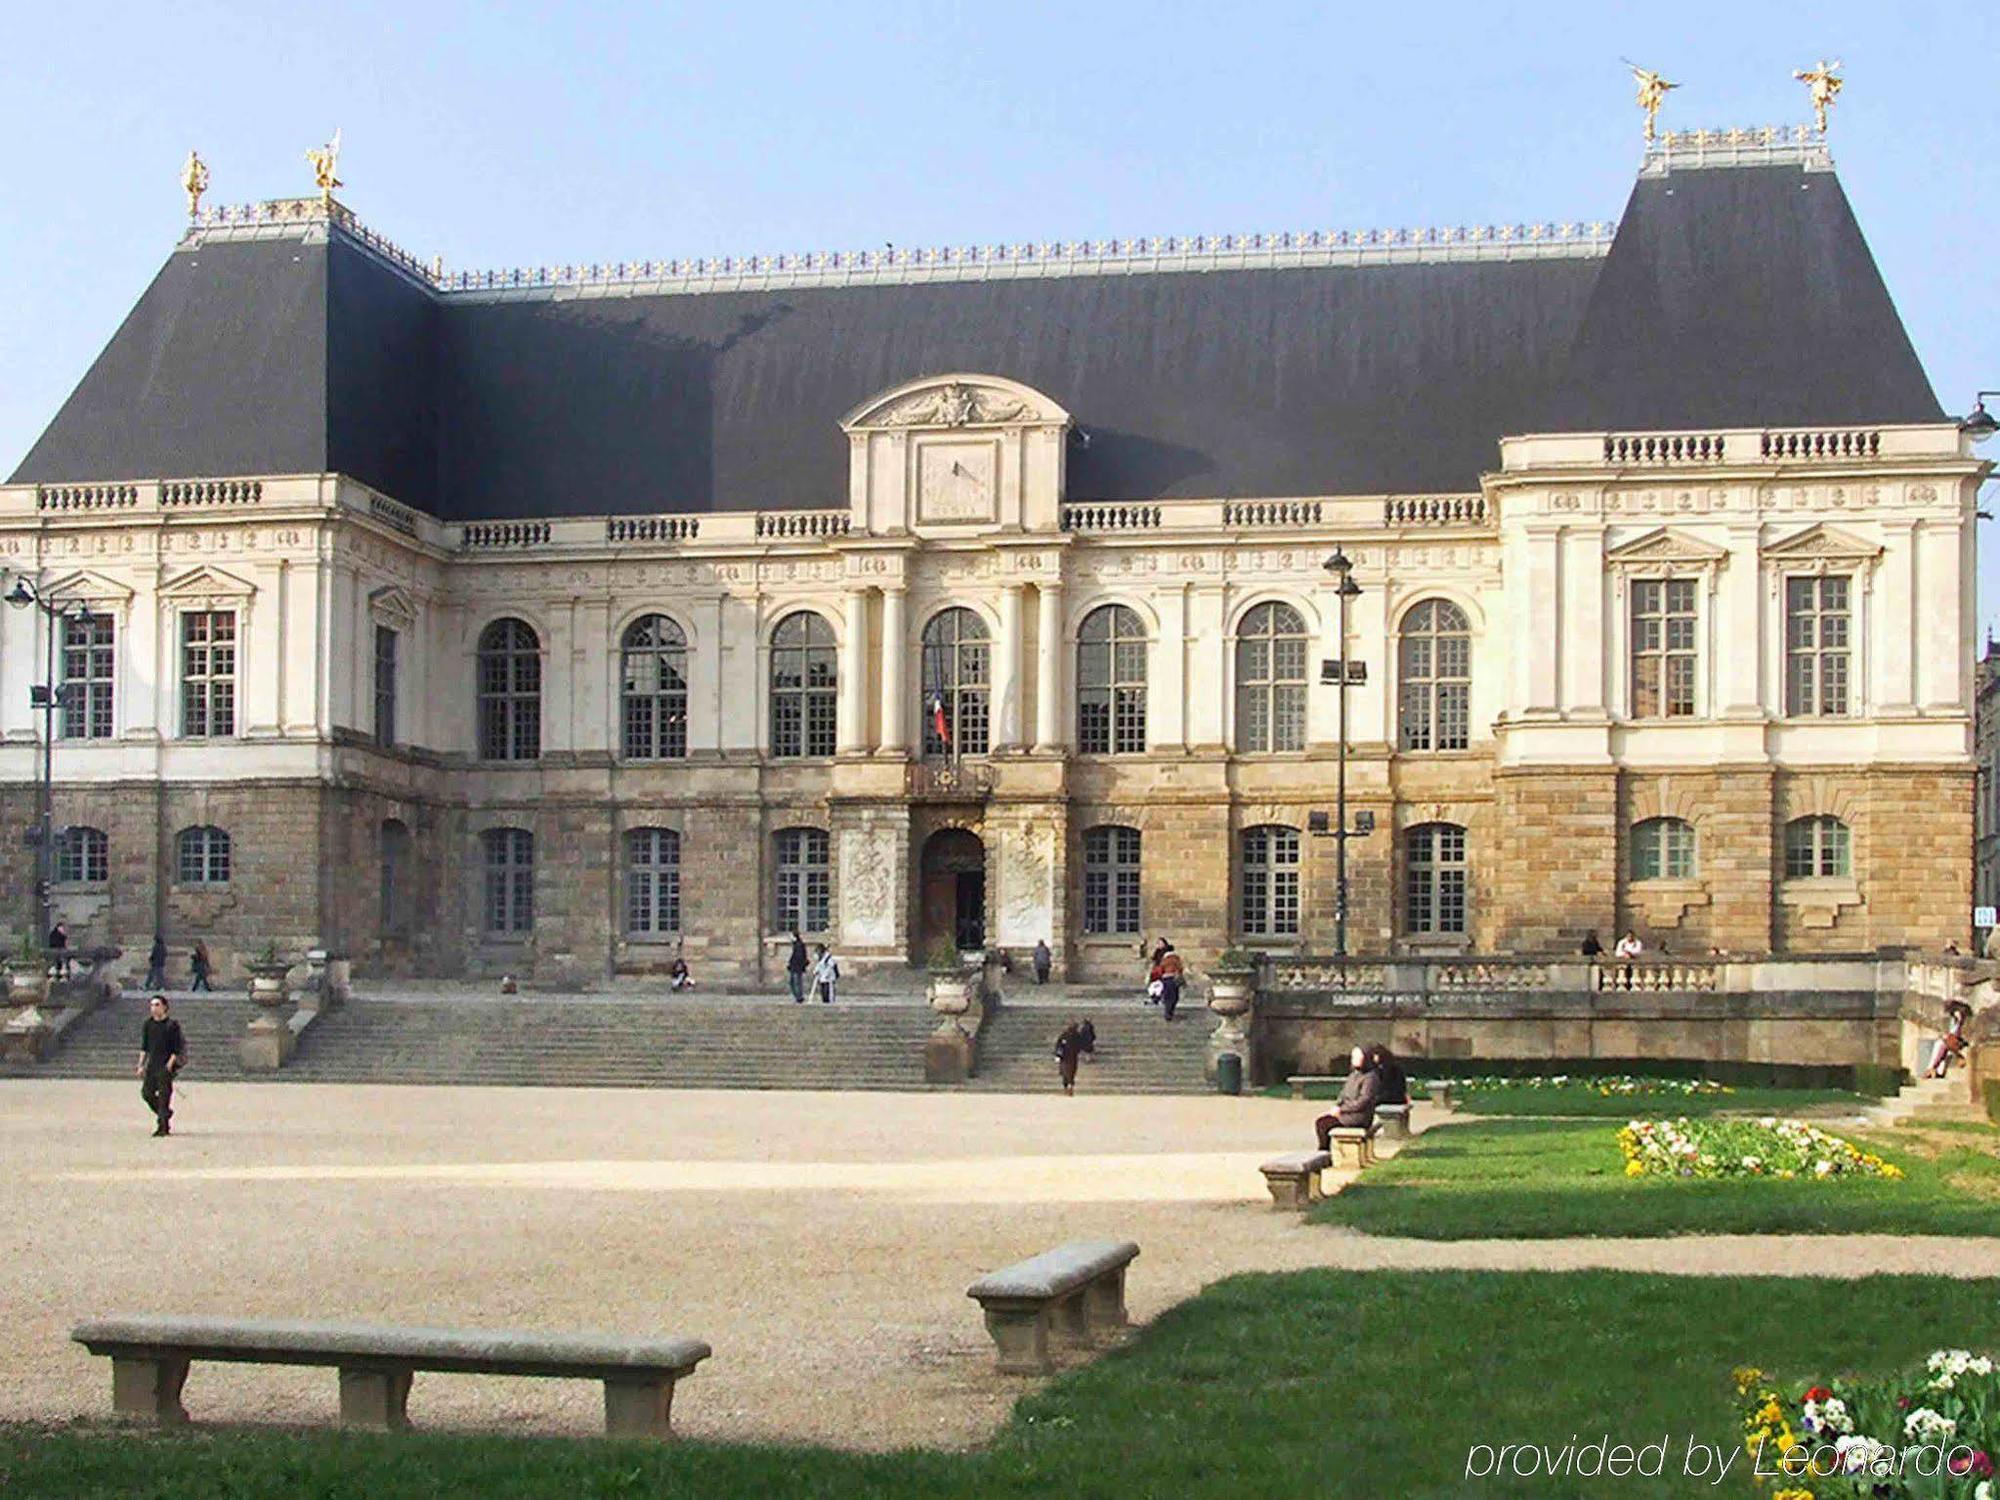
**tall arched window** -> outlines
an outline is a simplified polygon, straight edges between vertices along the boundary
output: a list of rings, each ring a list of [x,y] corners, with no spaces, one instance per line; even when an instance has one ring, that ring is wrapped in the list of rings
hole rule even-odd
[[[939,612],[925,626],[922,639],[923,752],[927,757],[978,756],[988,753],[990,725],[989,681],[990,649],[986,626],[972,610],[956,606]]]
[[[1236,749],[1248,752],[1297,751],[1305,744],[1307,637],[1303,620],[1292,606],[1275,602],[1258,605],[1245,615],[1238,630],[1236,646]]]
[[[1087,830],[1084,839],[1083,930],[1088,935],[1137,935],[1141,930],[1141,835],[1138,829],[1120,826],[1101,826]]]
[[[1146,748],[1147,708],[1147,636],[1138,613],[1123,605],[1106,605],[1086,615],[1079,632],[1077,669],[1078,747],[1083,754],[1142,754]]]
[[[72,826],[59,833],[54,846],[55,862],[54,881],[63,884],[102,884],[108,882],[108,836],[102,831],[91,827]]]
[[[630,830],[625,836],[626,864],[626,932],[631,937],[651,937],[674,934],[681,931],[680,835],[672,829],[647,827]]]
[[[494,828],[481,834],[485,883],[484,927],[489,935],[506,936],[531,932],[534,924],[535,839],[531,831],[515,828]]]
[[[836,749],[837,699],[837,648],[831,627],[821,615],[801,610],[782,618],[773,634],[771,654],[771,727],[773,756],[787,758],[832,756]]]
[[[1630,872],[1631,880],[1690,880],[1696,876],[1696,834],[1692,824],[1679,818],[1659,817],[1639,822],[1632,830]]]
[[[829,836],[823,829],[795,828],[778,831],[775,840],[775,875],[772,929],[779,932],[821,933],[830,929],[830,887]]]
[[[1415,606],[1404,616],[1399,645],[1400,706],[1400,743],[1405,751],[1464,750],[1468,745],[1471,636],[1468,618],[1458,606],[1446,600],[1427,600]]]
[[[185,885],[205,885],[224,884],[230,882],[232,849],[230,836],[224,829],[212,826],[196,826],[182,830],[176,841],[176,868],[179,883]]]
[[[1794,819],[1785,828],[1784,849],[1786,878],[1848,877],[1851,873],[1850,830],[1840,819],[1825,814]]]
[[[503,618],[488,625],[479,638],[477,676],[480,757],[490,760],[531,760],[539,758],[541,718],[541,656],[538,636],[531,626],[518,618]]]
[[[1425,823],[1405,831],[1406,887],[1406,930],[1413,934],[1464,934],[1467,930],[1469,878],[1465,827],[1447,823]]]
[[[1286,826],[1268,825],[1246,829],[1241,836],[1240,931],[1247,936],[1296,936],[1300,929],[1300,836],[1298,830]]]
[[[621,689],[624,757],[630,759],[682,758],[687,753],[687,717],[686,638],[680,626],[665,615],[651,614],[633,623],[625,632],[622,643]]]

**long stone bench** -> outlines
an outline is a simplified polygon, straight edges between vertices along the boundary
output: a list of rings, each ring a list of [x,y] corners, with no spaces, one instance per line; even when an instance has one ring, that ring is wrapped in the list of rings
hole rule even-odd
[[[1140,1249],[1133,1241],[1073,1241],[982,1277],[968,1288],[967,1295],[981,1304],[986,1325],[997,1346],[997,1368],[1004,1373],[1047,1373],[1052,1367],[1048,1346],[1051,1327],[1067,1338],[1088,1343],[1095,1331],[1123,1328],[1127,1322],[1124,1294],[1125,1271]]]
[[[1288,1079],[1292,1099],[1303,1099],[1309,1086],[1324,1084],[1340,1085],[1344,1083],[1345,1075],[1338,1076],[1328,1075],[1301,1075],[1295,1074]]]
[[[1400,1140],[1409,1138],[1411,1107],[1409,1103],[1378,1105],[1375,1112],[1376,1125],[1381,1136],[1386,1139]]]
[[[1279,1156],[1263,1163],[1260,1168],[1272,1197],[1275,1210],[1303,1210],[1321,1198],[1320,1173],[1330,1167],[1332,1158],[1328,1152],[1300,1151]]]
[[[72,1339],[112,1359],[114,1411],[120,1416],[154,1424],[180,1424],[188,1419],[180,1398],[191,1361],[328,1366],[338,1369],[341,1424],[387,1430],[408,1427],[407,1402],[414,1373],[420,1370],[602,1380],[607,1434],[666,1438],[675,1383],[713,1352],[707,1343],[691,1338],[623,1339],[600,1335],[441,1329],[307,1321],[155,1316],[132,1316],[85,1321],[73,1330]]]

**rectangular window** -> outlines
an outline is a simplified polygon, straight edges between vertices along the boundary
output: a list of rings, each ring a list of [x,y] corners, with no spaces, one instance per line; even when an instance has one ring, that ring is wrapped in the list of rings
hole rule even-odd
[[[1851,579],[1843,575],[1789,578],[1786,583],[1786,714],[1793,716],[1842,716],[1850,712],[1849,679]]]
[[[1137,829],[1117,827],[1090,829],[1085,836],[1083,926],[1086,935],[1137,934],[1140,930],[1141,835]]]
[[[377,626],[375,633],[374,681],[375,741],[381,747],[392,747],[396,741],[396,713],[398,632],[386,626]]]
[[[115,628],[110,615],[95,614],[62,620],[61,683],[61,737],[68,739],[103,739],[112,737],[114,724]]]
[[[223,738],[235,734],[236,712],[236,617],[234,611],[186,612],[181,617],[182,735],[188,738]]]
[[[1632,582],[1631,629],[1632,711],[1635,718],[1686,717],[1695,714],[1696,640],[1696,584],[1688,579],[1640,580]]]
[[[1300,902],[1299,834],[1293,829],[1274,826],[1247,830],[1242,839],[1241,931],[1252,936],[1294,936],[1299,932]]]
[[[830,895],[829,836],[824,830],[792,829],[777,834],[777,865],[773,909],[774,931],[824,932],[830,929]]]

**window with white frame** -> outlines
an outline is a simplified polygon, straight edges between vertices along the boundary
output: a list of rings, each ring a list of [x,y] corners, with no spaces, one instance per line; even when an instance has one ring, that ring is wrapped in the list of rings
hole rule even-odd
[[[1136,935],[1141,932],[1141,835],[1138,829],[1121,826],[1101,826],[1087,830],[1084,839],[1083,928],[1087,935]]]
[[[485,931],[491,936],[509,937],[532,932],[534,924],[535,839],[532,831],[516,828],[494,828],[482,832]]]
[[[541,658],[539,636],[529,624],[517,618],[505,618],[489,623],[480,636],[477,655],[478,734],[480,758],[490,760],[535,760],[541,754]]]
[[[1147,637],[1138,613],[1123,605],[1106,605],[1090,612],[1080,626],[1077,653],[1078,750],[1087,754],[1143,754],[1146,748],[1147,692]]]
[[[921,687],[923,698],[923,756],[932,759],[950,759],[960,756],[983,756],[988,753],[990,737],[990,641],[986,625],[974,611],[960,606],[942,610],[927,622],[922,632]]]
[[[178,882],[183,885],[226,885],[231,880],[232,848],[230,834],[218,827],[205,825],[183,829],[176,839],[176,866]]]
[[[1696,871],[1696,837],[1693,825],[1680,818],[1660,817],[1645,820],[1635,825],[1632,831],[1629,874],[1634,881],[1661,880],[1692,880]]]
[[[1469,620],[1458,606],[1444,599],[1420,602],[1405,615],[1399,645],[1400,700],[1399,705],[1400,744],[1404,751],[1464,750],[1468,746],[1471,638]]]
[[[1273,937],[1295,936],[1300,932],[1301,886],[1300,834],[1296,828],[1269,824],[1245,830],[1241,836],[1239,924],[1244,936]]]
[[[374,698],[375,740],[380,747],[392,747],[396,741],[396,709],[399,637],[396,629],[378,624],[375,630],[374,668]]]
[[[72,826],[60,832],[54,847],[54,881],[60,884],[105,884],[108,880],[108,837],[102,830],[83,826]]]
[[[775,838],[775,875],[772,919],[774,932],[824,932],[830,929],[830,898],[831,892],[829,836],[823,829],[793,828],[779,831]]]
[[[1636,718],[1664,718],[1694,716],[1696,709],[1697,622],[1696,617],[1697,584],[1693,579],[1634,579],[1631,584],[1631,638],[1632,716]]]
[[[820,614],[800,610],[781,619],[773,634],[770,658],[770,699],[772,755],[781,758],[833,756],[837,747],[838,670],[836,641],[831,626]]]
[[[236,733],[237,619],[234,611],[188,611],[180,616],[182,735],[187,738],[224,738]]]
[[[1406,931],[1416,935],[1455,935],[1467,932],[1469,883],[1466,829],[1459,825],[1435,822],[1413,826],[1405,831]]]
[[[638,760],[684,758],[687,752],[687,641],[681,627],[666,615],[651,614],[633,623],[624,634],[621,650],[622,745],[624,758]]]
[[[1302,617],[1290,605],[1274,602],[1256,606],[1245,615],[1238,629],[1236,645],[1236,749],[1254,753],[1303,750],[1305,741],[1308,638]]]
[[[1851,875],[1850,830],[1844,822],[1834,816],[1814,815],[1791,820],[1785,827],[1784,848],[1786,879],[1845,878]]]
[[[1791,577],[1786,580],[1786,652],[1785,713],[1792,716],[1840,716],[1850,713],[1851,579],[1845,575]]]
[[[62,618],[61,738],[70,739],[109,739],[114,732],[115,676],[115,625],[112,617],[105,613]]]
[[[680,836],[672,829],[652,827],[629,830],[625,837],[626,861],[626,930],[629,937],[646,938],[679,934],[681,927]]]

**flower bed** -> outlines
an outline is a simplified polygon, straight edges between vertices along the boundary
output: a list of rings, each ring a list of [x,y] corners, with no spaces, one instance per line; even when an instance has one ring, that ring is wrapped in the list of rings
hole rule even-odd
[[[1902,1170],[1844,1140],[1797,1119],[1766,1117],[1756,1120],[1691,1120],[1685,1117],[1672,1120],[1632,1120],[1618,1133],[1627,1177],[1664,1176],[1682,1178],[1770,1177],[1779,1179],[1849,1177],[1901,1178]]]
[[[1728,1086],[1707,1079],[1683,1079],[1626,1075],[1538,1075],[1504,1076],[1484,1076],[1448,1079],[1455,1091],[1469,1093],[1484,1090],[1511,1090],[1576,1089],[1606,1097],[1678,1096],[1683,1097],[1724,1095],[1735,1092]]]
[[[1757,1483],[1777,1485],[1773,1500],[1823,1500],[1836,1496],[1953,1496],[1971,1500],[1994,1500],[1992,1451],[2000,1441],[2000,1381],[1991,1358],[1960,1349],[1933,1351],[1922,1370],[1871,1382],[1837,1380],[1785,1392],[1754,1367],[1735,1371],[1737,1391],[1744,1400],[1744,1442]]]

